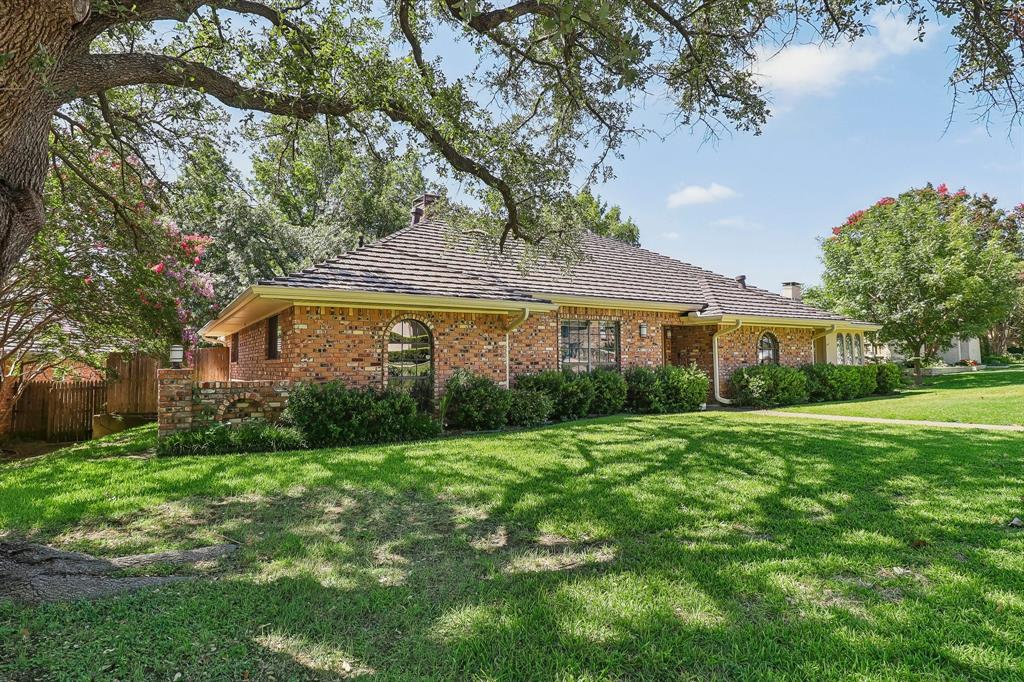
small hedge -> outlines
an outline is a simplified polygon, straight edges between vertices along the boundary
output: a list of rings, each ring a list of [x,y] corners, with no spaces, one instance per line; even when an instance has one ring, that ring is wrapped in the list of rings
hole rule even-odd
[[[876,385],[875,394],[884,395],[892,394],[903,385],[904,379],[902,371],[899,366],[893,363],[885,363],[876,365]]]
[[[303,435],[310,447],[339,446],[396,442],[433,437],[441,433],[441,424],[430,415],[419,411],[415,398],[408,393],[394,389],[381,392],[370,389],[352,389],[339,382],[334,381],[320,384],[304,383],[296,385],[289,397],[287,415]]]
[[[447,405],[444,417],[447,427],[476,431],[497,429],[505,426],[508,420],[509,400],[509,391],[499,386],[492,379],[463,370],[456,370],[446,383],[446,401]]]
[[[664,366],[659,368],[637,367],[629,369],[625,374],[627,386],[627,407],[630,411],[640,413],[659,413],[692,411],[697,409],[706,401],[711,382],[705,372],[695,367]]]
[[[565,371],[548,370],[537,374],[518,377],[516,381],[516,388],[527,390],[535,390],[545,393],[552,399],[553,405],[552,418],[561,421],[575,420],[591,414],[591,407],[596,395],[595,383],[588,374]]]
[[[594,395],[589,407],[588,414],[594,416],[614,414],[622,411],[626,401],[627,393],[627,382],[619,372],[607,369],[599,369],[589,373],[589,378],[594,388]]]
[[[267,452],[297,450],[306,448],[306,442],[297,428],[274,425],[258,419],[235,425],[220,423],[198,430],[176,433],[160,439],[157,448],[158,454],[163,456],[204,455],[234,453]]]
[[[536,390],[515,388],[508,392],[508,422],[509,426],[529,427],[538,426],[546,422],[554,409],[554,402],[547,394]]]
[[[757,366],[747,367],[736,370],[730,378],[735,404],[763,408],[797,404],[808,401],[808,375],[799,369],[775,364],[765,364]]]

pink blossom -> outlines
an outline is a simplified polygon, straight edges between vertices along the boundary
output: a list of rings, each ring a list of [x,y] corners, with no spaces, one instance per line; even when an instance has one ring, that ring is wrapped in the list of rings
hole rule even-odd
[[[85,284],[90,285],[94,282],[93,277],[91,275],[84,277],[83,281]]]
[[[963,188],[959,189],[954,195],[954,197],[959,198],[963,198],[967,196],[969,196],[968,195],[967,191]]]
[[[881,206],[891,205],[896,202],[895,198],[887,196],[879,199],[876,205]]]
[[[832,230],[833,235],[839,236],[843,228],[840,227],[833,227]]]
[[[864,210],[858,210],[853,213],[847,218],[846,225],[852,225],[859,221],[863,216],[865,212]]]
[[[157,274],[161,274],[166,270],[166,265],[162,262],[160,262],[150,268],[150,269]]]
[[[936,191],[942,196],[948,195],[948,188],[945,183],[941,183],[936,187]]]
[[[193,264],[197,266],[200,265],[201,261],[201,257],[197,256],[193,259]]]

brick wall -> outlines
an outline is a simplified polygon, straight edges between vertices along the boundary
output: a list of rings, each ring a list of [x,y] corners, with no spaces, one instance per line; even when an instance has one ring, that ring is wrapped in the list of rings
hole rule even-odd
[[[158,373],[158,421],[159,435],[164,436],[180,431],[191,430],[217,422],[238,423],[248,419],[261,418],[272,421],[279,419],[285,406],[291,382],[266,380],[250,381],[193,383],[192,369],[160,369]]]
[[[555,312],[531,314],[527,321],[512,333],[510,349],[510,371],[513,376],[520,374],[530,374],[549,369],[557,369],[559,360],[560,321],[565,319],[619,321],[620,329],[620,361],[623,368],[635,366],[660,366],[664,363],[663,328],[668,325],[679,324],[678,314],[598,308],[563,307]],[[640,336],[641,322],[647,325],[647,337]]]

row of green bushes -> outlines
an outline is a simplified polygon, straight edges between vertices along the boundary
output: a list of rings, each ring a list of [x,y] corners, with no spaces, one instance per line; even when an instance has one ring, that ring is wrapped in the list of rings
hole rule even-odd
[[[757,407],[773,407],[803,403],[848,400],[870,396],[891,394],[902,385],[903,375],[899,365],[888,363],[856,366],[848,365],[812,364],[797,368],[771,364],[742,368],[733,373],[731,382],[735,404]]]
[[[632,369],[622,374],[608,369],[586,373],[551,371],[517,378],[515,387],[508,390],[486,377],[459,370],[449,379],[439,406],[439,419],[407,392],[396,390],[351,389],[339,382],[298,384],[292,391],[284,419],[285,427],[253,421],[239,426],[216,425],[206,429],[172,435],[160,440],[159,453],[180,455],[262,451],[399,442],[434,437],[447,429],[477,431],[536,426],[552,420],[564,421],[623,412],[658,413],[696,410],[705,401],[709,388],[708,376],[697,368],[669,367]]]

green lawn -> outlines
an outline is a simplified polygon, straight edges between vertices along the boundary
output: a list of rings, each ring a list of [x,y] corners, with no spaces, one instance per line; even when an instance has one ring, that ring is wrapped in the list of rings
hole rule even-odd
[[[1024,368],[1002,369],[925,378],[922,387],[909,387],[894,397],[876,397],[853,401],[794,406],[786,411],[856,416],[992,424],[1024,425]]]
[[[28,461],[0,466],[0,527],[11,535],[108,556],[237,540],[244,548],[232,558],[190,582],[106,600],[31,607],[0,604],[0,679],[204,680],[331,679],[573,680],[608,679],[1024,679],[1024,532],[1006,527],[1012,516],[1024,516],[1024,434],[896,428],[757,417],[748,413],[709,413],[660,417],[617,417],[513,433],[396,446],[263,455],[167,459],[123,456],[152,444],[151,428]]]

